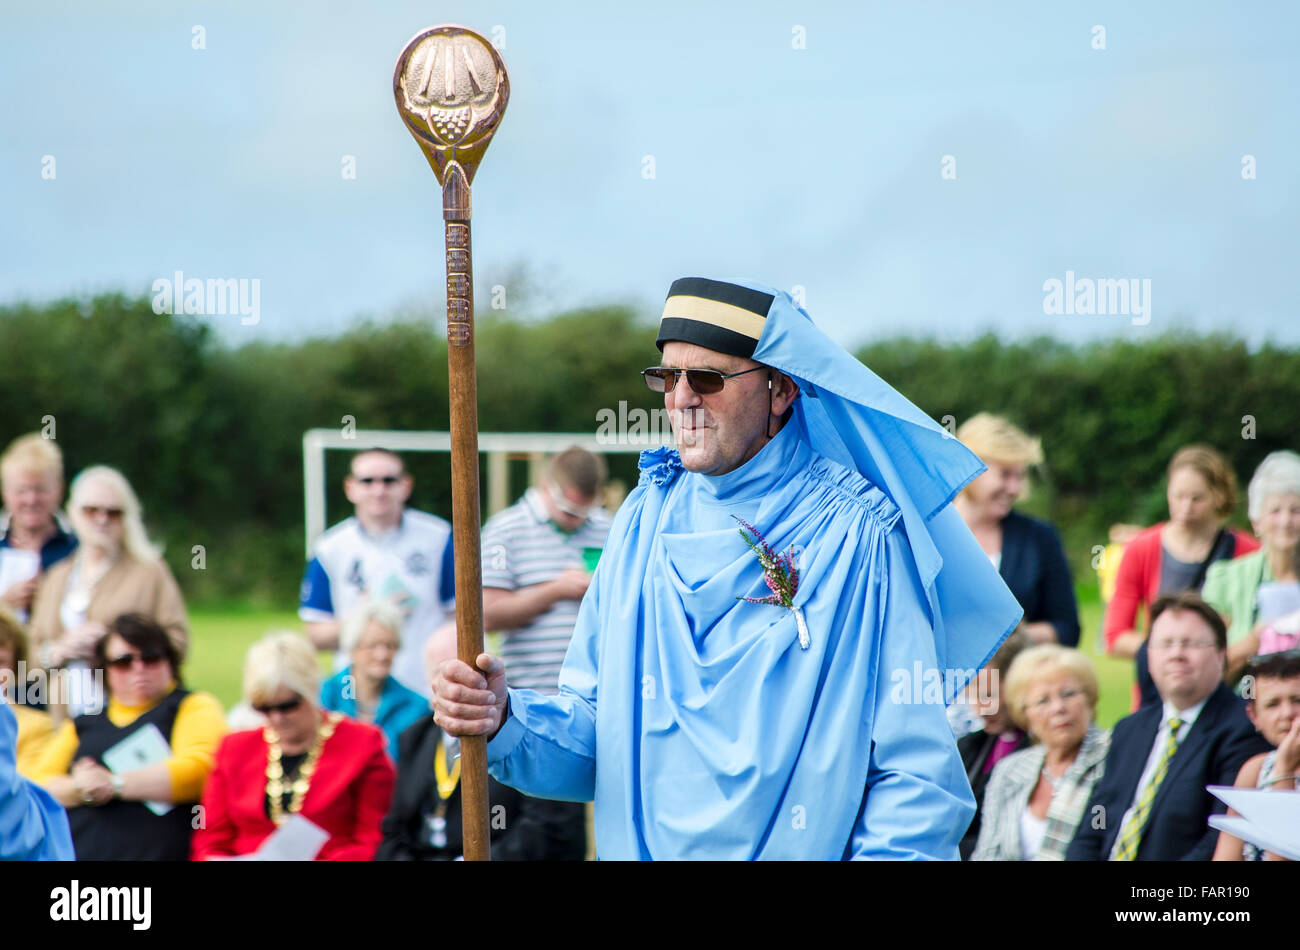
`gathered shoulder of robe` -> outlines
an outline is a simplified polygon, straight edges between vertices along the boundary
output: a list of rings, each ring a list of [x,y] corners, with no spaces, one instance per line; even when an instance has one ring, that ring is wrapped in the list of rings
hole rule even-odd
[[[953,859],[975,807],[937,685],[936,650],[929,609],[897,506],[862,474],[814,453],[798,412],[772,440],[737,470],[715,478],[687,472],[670,448],[643,453],[641,481],[620,509],[580,613],[555,697],[511,688],[507,720],[488,746],[491,775],[529,795],[575,801],[594,799],[597,853],[602,859],[765,858],[836,859],[862,857]],[[758,559],[743,539],[737,517],[754,526],[777,553],[793,548],[799,577],[794,603],[806,619],[810,644],[801,648],[793,610],[736,599],[769,595]]]

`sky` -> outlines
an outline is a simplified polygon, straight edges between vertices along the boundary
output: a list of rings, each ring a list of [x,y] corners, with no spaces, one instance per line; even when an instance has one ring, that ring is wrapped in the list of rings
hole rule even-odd
[[[443,244],[438,182],[396,113],[391,84],[396,56],[414,33],[442,21],[474,27],[496,43],[511,75],[511,102],[473,185],[475,278],[480,312],[496,294],[508,313],[532,317],[581,306],[624,302],[653,319],[672,280],[683,275],[754,280],[798,293],[816,322],[846,347],[903,333],[959,342],[991,329],[1007,337],[1047,334],[1067,340],[1135,338],[1171,330],[1228,331],[1253,342],[1300,343],[1295,275],[1300,213],[1299,5],[1177,2],[818,3],[254,2],[4,2],[0,28],[0,181],[0,304],[118,291],[151,295],[154,281],[174,277],[258,281],[257,321],[233,313],[204,315],[230,344],[338,333],[359,320],[421,315],[442,325]],[[1072,292],[1083,281],[1123,281],[1136,292],[1123,312],[1048,312],[1052,280]]]

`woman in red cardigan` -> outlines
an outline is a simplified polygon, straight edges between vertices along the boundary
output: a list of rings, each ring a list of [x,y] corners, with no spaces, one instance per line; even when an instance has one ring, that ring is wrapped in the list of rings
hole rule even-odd
[[[1103,631],[1109,654],[1136,660],[1137,672],[1133,709],[1159,698],[1147,670],[1145,645],[1147,633],[1138,622],[1139,609],[1147,610],[1160,595],[1202,587],[1209,564],[1257,551],[1260,543],[1247,532],[1224,526],[1236,503],[1237,485],[1235,474],[1224,456],[1207,445],[1188,445],[1177,451],[1169,463],[1167,497],[1170,519],[1141,532],[1126,545],[1116,579],[1116,590],[1106,609]]]
[[[192,856],[195,860],[251,854],[292,815],[300,815],[329,834],[315,860],[371,860],[381,841],[381,823],[389,807],[395,779],[381,730],[320,709],[317,657],[309,642],[294,633],[271,634],[250,648],[244,669],[245,700],[268,719],[268,727],[230,734],[221,744],[202,799],[201,826],[192,837]]]

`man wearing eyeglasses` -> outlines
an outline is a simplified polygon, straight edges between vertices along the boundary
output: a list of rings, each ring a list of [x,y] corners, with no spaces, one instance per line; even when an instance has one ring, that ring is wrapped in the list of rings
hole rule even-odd
[[[392,673],[402,684],[427,696],[431,695],[423,663],[423,649],[430,636],[454,615],[454,566],[451,525],[438,516],[405,507],[414,484],[399,455],[384,449],[369,449],[354,455],[343,487],[356,513],[320,536],[316,543],[301,586],[299,615],[312,642],[321,650],[335,650],[335,670],[344,669],[351,657],[338,649],[341,622],[365,597],[391,600],[403,609],[405,617],[400,647],[393,661]]]
[[[575,445],[552,458],[540,486],[528,489],[520,501],[489,519],[482,532],[482,574],[485,629],[503,632],[501,657],[510,672],[511,684],[549,695],[559,692],[559,674],[577,621],[579,605],[588,588],[594,563],[606,541],[612,519],[599,503],[606,478],[602,458]],[[525,797],[521,803],[515,838],[520,845],[520,857],[533,860],[581,860],[587,851],[585,808],[582,804]]]
[[[957,843],[975,808],[944,708],[1019,621],[1021,610],[949,502],[983,467],[969,451],[821,332],[786,293],[759,286],[687,277],[672,284],[659,325],[660,364],[644,371],[645,384],[663,395],[678,447],[641,453],[641,481],[620,509],[579,617],[554,697],[516,687],[499,658],[481,655],[475,670],[455,659],[444,663],[435,677],[435,719],[449,734],[486,734],[492,776],[528,794],[577,801],[594,799],[597,854],[608,859],[735,858],[739,859],[958,858]]]
[[[1114,727],[1104,772],[1067,854],[1067,860],[1163,861],[1211,859],[1220,833],[1207,825],[1209,816],[1226,808],[1205,789],[1207,785],[1233,785],[1243,762],[1270,747],[1251,725],[1243,703],[1224,683],[1227,635],[1223,618],[1193,590],[1162,597],[1152,605],[1148,643],[1150,672],[1161,699],[1124,718]]]

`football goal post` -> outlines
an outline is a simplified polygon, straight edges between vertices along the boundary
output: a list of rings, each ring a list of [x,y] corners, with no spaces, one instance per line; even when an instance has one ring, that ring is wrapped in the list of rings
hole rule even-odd
[[[446,431],[418,431],[314,428],[304,432],[303,442],[305,537],[306,556],[310,559],[313,542],[328,526],[325,452],[331,450],[358,451],[364,448],[383,448],[398,452],[450,452],[450,433]],[[486,456],[486,465],[480,465],[486,490],[486,518],[510,504],[509,463],[512,459],[526,459],[529,463],[529,480],[535,485],[547,457],[575,445],[599,454],[636,453],[666,442],[656,438],[624,440],[607,439],[591,432],[571,433],[478,433],[479,456]]]

